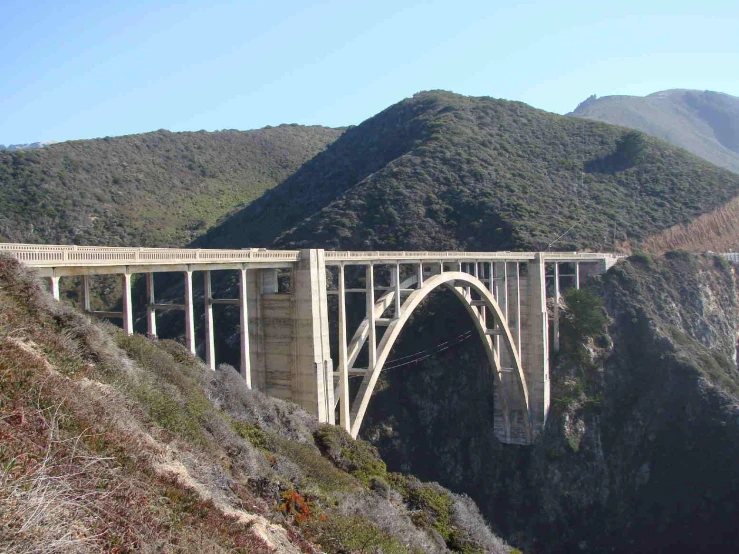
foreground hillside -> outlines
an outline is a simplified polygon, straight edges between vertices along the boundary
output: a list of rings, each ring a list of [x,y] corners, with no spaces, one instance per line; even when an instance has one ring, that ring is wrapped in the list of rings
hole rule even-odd
[[[489,425],[481,425],[481,414],[493,413],[484,352],[475,339],[413,366],[385,373],[385,384],[370,404],[362,435],[377,445],[391,468],[399,468],[471,495],[502,535],[530,552],[647,553],[706,553],[734,551],[739,534],[735,521],[739,503],[739,378],[736,363],[736,338],[739,331],[739,298],[736,273],[723,259],[673,252],[660,259],[637,255],[611,269],[608,274],[589,283],[588,292],[566,297],[570,306],[562,311],[562,351],[552,359],[552,404],[544,435],[531,449],[498,444]],[[414,350],[428,349],[431,344],[449,339],[438,322],[422,320],[414,330]],[[455,335],[471,328],[468,314],[450,294],[438,298],[432,309],[456,319]]]
[[[336,426],[322,426],[296,406],[247,390],[235,371],[226,365],[213,373],[173,341],[152,342],[139,335],[128,337],[112,326],[95,325],[80,313],[52,300],[16,261],[0,257],[0,551],[5,553],[116,552],[370,553],[506,553],[510,551],[485,525],[471,500],[409,476],[389,473],[371,445],[354,441]]]
[[[211,231],[195,244],[202,246],[258,246],[393,249],[537,250],[546,248],[611,250],[632,245],[672,226],[686,222],[720,206],[739,194],[739,177],[657,139],[609,125],[547,113],[516,102],[462,96],[438,91],[421,93],[398,103],[343,134],[339,139],[271,191]]]
[[[632,96],[619,96],[591,97],[584,101],[569,115],[633,128],[663,139],[687,150],[717,165],[739,173],[739,98],[718,92],[691,90],[669,90],[651,94],[644,97]]]
[[[148,246],[183,246],[225,216],[246,205],[283,180],[339,136],[342,130],[292,125],[257,130],[181,133],[162,131],[121,137],[65,142],[30,151],[0,151],[0,241],[14,242]]]

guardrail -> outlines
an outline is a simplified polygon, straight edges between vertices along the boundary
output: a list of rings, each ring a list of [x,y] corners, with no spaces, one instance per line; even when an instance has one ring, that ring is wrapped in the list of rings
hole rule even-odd
[[[75,266],[184,264],[201,263],[233,263],[254,261],[259,262],[297,262],[301,256],[298,250],[282,250],[246,249],[235,250],[223,249],[186,249],[53,245],[15,244],[0,243],[0,252],[6,252],[28,265],[40,267]],[[325,262],[391,262],[425,260],[502,260],[521,261],[534,260],[535,252],[467,252],[451,251],[441,252],[419,251],[325,251]],[[594,260],[623,257],[616,254],[580,252],[544,252],[545,259],[558,260]]]
[[[54,266],[146,264],[211,263],[246,262],[250,261],[273,262],[296,262],[299,258],[299,251],[293,250],[280,251],[276,250],[249,249],[239,250],[193,249],[139,248],[17,244],[0,244],[0,252],[6,252],[30,266]]]

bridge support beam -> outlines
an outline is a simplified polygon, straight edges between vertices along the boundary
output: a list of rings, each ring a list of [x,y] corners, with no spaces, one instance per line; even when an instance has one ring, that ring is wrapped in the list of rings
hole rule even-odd
[[[559,262],[554,262],[554,293],[553,316],[553,349],[555,353],[560,351],[560,347],[559,319],[560,313],[559,305],[560,295],[560,285]]]
[[[184,272],[184,294],[185,316],[185,335],[186,345],[189,351],[194,355],[196,354],[195,329],[193,298],[193,283],[192,278],[193,272],[189,270]]]
[[[132,301],[131,280],[131,276],[128,272],[121,275],[123,291],[122,311],[123,315],[123,329],[126,334],[129,335],[133,334],[133,312]]]
[[[55,300],[60,301],[60,289],[59,285],[60,277],[58,276],[48,276],[49,285],[49,289],[50,293]]]
[[[300,258],[295,272],[293,300],[294,304],[294,319],[296,327],[295,348],[296,352],[292,388],[292,400],[317,417],[321,422],[334,423],[334,411],[333,364],[330,356],[327,300],[326,289],[325,255],[322,249],[312,249],[300,251]]]
[[[82,299],[83,309],[86,313],[91,311],[91,304],[90,283],[90,279],[88,275],[82,275]]]
[[[526,280],[526,295],[527,301],[525,317],[522,328],[522,340],[526,346],[523,350],[523,366],[529,393],[529,407],[533,440],[543,431],[550,404],[548,318],[546,302],[545,277],[545,259],[543,253],[537,253],[533,262],[529,262]]]
[[[347,355],[347,332],[346,313],[345,282],[344,265],[340,264],[338,274],[338,315],[339,319],[338,336],[339,374],[339,414],[341,427],[349,433],[351,429],[349,395],[348,356]]]
[[[215,356],[214,320],[213,313],[213,304],[211,280],[211,273],[209,269],[204,272],[204,295],[205,317],[205,322],[206,338],[205,342],[206,356],[206,363],[210,369],[215,370],[216,365]]]
[[[147,302],[147,333],[149,337],[154,338],[157,336],[156,316],[155,302],[154,279],[153,273],[147,271],[146,276]]]
[[[239,270],[239,302],[240,324],[240,372],[246,382],[246,386],[251,389],[252,383],[250,349],[249,330],[249,314],[247,282],[247,269],[244,267]]]

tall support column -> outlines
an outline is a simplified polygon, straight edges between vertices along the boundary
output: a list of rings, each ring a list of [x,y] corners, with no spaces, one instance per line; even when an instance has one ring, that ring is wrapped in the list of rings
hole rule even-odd
[[[495,278],[494,262],[489,262],[489,278],[488,285],[489,291],[493,297],[497,300],[494,280]]]
[[[154,279],[154,274],[150,272],[146,274],[147,302],[147,332],[150,337],[157,337],[156,316],[156,311],[154,307],[155,302]]]
[[[368,318],[369,326],[368,346],[369,354],[369,360],[368,367],[371,372],[374,369],[376,361],[376,333],[374,307],[375,302],[374,293],[374,269],[371,262],[366,267],[366,313]]]
[[[123,300],[122,304],[123,312],[123,329],[126,334],[129,335],[133,334],[133,310],[132,305],[131,282],[131,274],[125,273],[120,277],[122,278],[123,294]]]
[[[214,370],[216,366],[215,357],[214,326],[211,274],[210,270],[204,271],[204,293],[205,315],[206,343],[205,341],[206,355],[206,362],[209,368]]]
[[[422,288],[423,284],[423,263],[424,262],[420,261],[418,267],[418,272],[417,279],[418,283],[417,284],[417,288]]]
[[[239,271],[239,302],[240,324],[240,372],[246,383],[247,388],[252,389],[251,367],[249,335],[249,324],[247,294],[247,269],[242,267]]]
[[[56,276],[52,276],[48,278],[49,280],[49,291],[54,299],[58,301],[60,300],[60,289],[59,285],[60,277]]]
[[[553,348],[554,352],[558,352],[560,349],[559,322],[559,307],[560,289],[559,266],[559,262],[554,262],[554,295],[553,318]]]
[[[88,275],[83,275],[82,280],[82,291],[83,309],[86,313],[91,311],[91,304],[90,283],[90,279]]]
[[[339,327],[338,331],[339,335],[339,410],[340,424],[342,428],[349,432],[351,424],[350,417],[349,392],[348,367],[346,327],[345,283],[344,267],[343,264],[339,266],[338,298],[339,306]]]
[[[580,272],[579,265],[580,265],[578,261],[576,261],[574,265],[575,265],[575,288],[579,290],[580,288]]]
[[[395,318],[399,318],[401,310],[401,300],[400,277],[400,264],[396,263],[394,270],[393,276],[394,280],[395,302]]]
[[[185,319],[185,333],[186,345],[188,349],[193,355],[196,353],[195,332],[195,325],[194,316],[192,271],[190,270],[184,272],[184,281],[185,285],[184,289]]]
[[[529,393],[529,406],[534,441],[544,427],[549,409],[550,397],[549,360],[548,319],[546,302],[545,253],[537,253],[534,260],[528,264],[528,294],[526,326],[523,332],[526,347],[523,352],[523,358],[522,363]]]
[[[319,421],[333,424],[335,420],[334,387],[334,370],[330,352],[326,284],[325,252],[321,249],[300,250],[295,277],[294,307],[296,338],[294,342],[295,360],[291,391],[293,400],[305,409],[316,416]]]
[[[516,280],[516,307],[517,311],[516,316],[516,323],[515,338],[518,351],[519,359],[522,355],[521,326],[521,311],[522,307],[521,292],[521,281],[520,262],[516,262],[516,268],[515,272]]]

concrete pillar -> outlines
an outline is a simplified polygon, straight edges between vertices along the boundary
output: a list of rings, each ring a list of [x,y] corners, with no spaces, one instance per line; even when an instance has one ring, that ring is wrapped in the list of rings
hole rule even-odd
[[[125,272],[122,276],[123,298],[122,306],[123,316],[123,329],[126,334],[129,335],[133,334],[133,310],[132,305],[131,282],[131,275]]]
[[[242,267],[239,271],[239,302],[240,324],[240,372],[246,383],[247,388],[252,389],[251,363],[250,352],[249,329],[249,315],[247,279],[247,269]]]
[[[396,263],[393,274],[395,297],[395,318],[400,318],[401,306],[400,271],[400,264]]]
[[[521,294],[520,262],[515,262],[515,284],[516,312],[515,327],[514,334],[519,356],[519,360],[522,354],[521,327],[522,327],[521,322],[522,319],[521,314],[522,309]]]
[[[91,309],[90,279],[88,275],[83,275],[82,280],[82,296],[83,310],[90,313]]]
[[[293,296],[295,315],[295,360],[292,390],[292,400],[317,417],[321,422],[335,423],[334,410],[333,364],[330,356],[325,264],[324,251],[320,249],[301,250],[295,273],[295,283]]]
[[[496,296],[494,278],[495,273],[494,268],[494,262],[489,262],[489,273],[488,288],[491,295],[495,298],[497,298]]]
[[[559,266],[559,262],[554,262],[554,295],[553,318],[553,348],[554,352],[559,352],[560,348],[559,323],[559,310],[560,287]]]
[[[339,325],[338,333],[339,337],[339,406],[340,424],[342,428],[349,432],[351,427],[349,397],[349,386],[347,360],[347,343],[345,291],[345,283],[344,266],[340,264],[339,269],[338,295]]]
[[[213,311],[211,273],[209,269],[204,272],[204,294],[205,316],[206,342],[205,341],[206,355],[206,363],[210,369],[214,370],[216,366],[215,357],[214,324]]]
[[[580,288],[580,265],[578,261],[576,261],[574,265],[575,265],[575,288],[579,290]]]
[[[185,335],[186,345],[188,349],[193,355],[196,353],[195,332],[194,310],[193,299],[193,294],[192,271],[189,270],[184,272],[184,284],[185,326]]]
[[[423,284],[423,262],[421,261],[418,266],[418,275],[417,279],[418,281],[417,288],[422,288]]]
[[[154,275],[150,272],[146,274],[147,302],[147,332],[150,337],[157,337],[156,316],[156,311],[154,308],[155,301],[154,280]]]
[[[374,294],[374,269],[371,262],[366,267],[366,313],[369,325],[368,329],[369,333],[368,338],[368,367],[371,372],[374,369],[376,361],[376,332],[374,308],[375,301]]]
[[[60,300],[60,290],[59,285],[60,277],[56,276],[52,276],[48,278],[49,280],[49,290],[53,298],[58,301]]]
[[[544,253],[537,253],[534,260],[528,264],[527,288],[528,296],[527,308],[528,312],[522,333],[525,344],[522,363],[528,387],[533,439],[540,433],[545,424],[550,402],[548,320],[546,303],[545,268]]]

